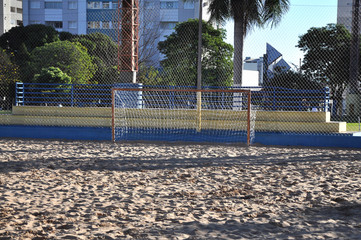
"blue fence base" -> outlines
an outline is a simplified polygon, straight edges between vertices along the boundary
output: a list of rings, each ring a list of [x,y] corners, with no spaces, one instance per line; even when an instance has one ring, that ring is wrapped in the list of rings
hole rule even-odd
[[[55,139],[78,140],[107,140],[111,141],[111,129],[103,127],[69,127],[47,126],[34,126],[12,125],[2,125],[0,128],[0,137],[13,138],[23,138],[46,139]]]
[[[196,129],[175,129],[159,130],[147,128],[131,128],[123,129],[119,128],[119,133],[126,132],[126,133],[120,135],[117,140],[129,140],[134,141],[138,140],[149,141],[162,141],[173,142],[177,141],[188,142],[197,142],[234,143],[246,143],[247,139],[247,135],[245,131],[237,131],[215,130],[204,129],[198,133]]]
[[[361,148],[361,138],[355,135],[349,134],[314,134],[280,133],[268,133],[257,132],[256,135],[255,142],[260,144],[267,145],[292,146],[318,147],[328,147],[351,148]]]
[[[47,126],[34,126],[12,125],[2,125],[0,128],[0,138],[22,138],[45,139],[83,140],[88,140],[111,141],[111,129],[104,127],[69,127]],[[329,147],[352,148],[361,148],[361,135],[353,134],[336,134],[332,135],[320,134],[302,134],[257,132],[253,143],[265,145],[292,146],[317,147]],[[188,135],[178,136],[178,140],[176,137],[177,132],[163,134],[155,131],[147,133],[149,134],[135,135],[127,140],[170,141],[208,142],[211,140],[214,142],[224,143],[228,142],[232,143],[239,142],[239,135],[223,137],[215,137],[207,140],[203,135],[202,137],[194,131],[190,131]],[[241,142],[246,142],[242,138]]]

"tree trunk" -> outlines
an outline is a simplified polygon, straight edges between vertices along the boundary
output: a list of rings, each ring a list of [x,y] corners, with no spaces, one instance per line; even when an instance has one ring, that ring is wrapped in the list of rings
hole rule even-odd
[[[245,30],[244,27],[243,18],[242,16],[240,17],[234,17],[234,54],[233,67],[234,75],[233,77],[234,81],[234,85],[241,86],[242,84],[242,78],[243,58],[243,54],[244,34]]]
[[[358,79],[359,73],[358,69],[359,65],[359,42],[360,44],[359,35],[359,14],[360,0],[353,0],[352,12],[352,38],[351,42],[350,61],[350,92],[353,93],[357,93],[358,91]]]
[[[345,90],[345,88],[341,86],[336,86],[334,89],[333,99],[335,103],[336,102],[335,106],[336,110],[336,115],[340,117],[342,117],[343,109],[343,97],[342,97]]]

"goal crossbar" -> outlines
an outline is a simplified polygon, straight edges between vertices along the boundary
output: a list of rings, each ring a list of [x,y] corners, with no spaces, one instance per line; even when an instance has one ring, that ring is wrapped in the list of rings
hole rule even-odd
[[[230,110],[226,110],[228,115],[234,115],[238,113],[241,109],[246,108],[246,119],[247,145],[251,145],[251,90],[239,89],[169,89],[165,89],[151,88],[147,89],[141,88],[112,88],[112,140],[115,141],[116,139],[116,128],[117,116],[116,112],[117,108],[116,92],[127,92],[134,93],[129,95],[136,95],[141,96],[145,93],[177,93],[181,94],[190,93],[196,93],[197,102],[192,110],[196,112],[196,127],[197,131],[201,131],[202,125],[202,112],[211,111],[215,112],[220,110],[202,109],[202,94],[224,93],[229,94],[246,94],[246,104],[241,103],[236,107]],[[161,114],[164,118],[165,115],[172,115],[171,111],[175,112],[175,111],[179,112],[184,115],[190,115],[183,108],[179,109],[176,108],[152,107],[151,108],[145,107],[141,103],[141,107],[129,107],[125,106],[124,108],[129,109],[134,109],[133,112],[143,112],[143,116],[148,112],[154,112],[153,115],[157,115]],[[176,120],[170,120],[166,125],[176,125]],[[182,123],[182,126],[186,126],[185,124],[185,120],[181,119]],[[134,99],[130,100],[124,99],[121,101],[134,101]],[[166,109],[160,113],[158,109]],[[125,98],[126,95],[123,94],[120,98]],[[143,120],[146,122],[144,124],[148,126],[146,120]],[[207,114],[212,116],[212,112]],[[144,102],[144,98],[140,101]],[[158,98],[162,98],[160,95]],[[142,117],[142,114],[138,115]],[[208,116],[205,113],[204,116]],[[151,114],[146,115],[150,116]]]

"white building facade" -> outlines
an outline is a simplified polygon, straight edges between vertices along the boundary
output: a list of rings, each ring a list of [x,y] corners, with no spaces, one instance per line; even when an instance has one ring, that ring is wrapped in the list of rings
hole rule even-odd
[[[0,0],[0,35],[8,31],[13,27],[18,26],[22,24],[23,18],[22,16],[23,12],[22,1],[20,0]]]
[[[117,42],[119,18],[118,5],[123,1],[99,0],[93,0],[89,1],[81,0],[23,0],[23,17],[24,25],[37,24],[43,24],[52,26],[58,31],[65,31],[74,34],[84,34],[96,32],[100,32],[108,35]],[[164,40],[166,36],[172,33],[176,24],[191,19],[198,18],[199,12],[199,1],[167,0],[139,0],[140,38],[140,51],[143,46],[148,49],[154,51],[157,47],[158,42]],[[203,19],[208,21],[209,17],[206,8],[209,0],[203,0]],[[152,56],[154,62],[159,62],[161,55],[156,51]],[[151,39],[151,44],[148,43]]]
[[[274,77],[275,72],[286,72],[291,68],[287,62],[283,58],[282,54],[268,43],[266,45],[266,54],[262,57],[258,58],[254,58],[246,57],[243,63],[243,77],[242,86],[263,86],[264,82]]]
[[[353,0],[338,0],[337,15],[337,24],[342,24],[350,31],[351,31],[352,25],[352,8]]]

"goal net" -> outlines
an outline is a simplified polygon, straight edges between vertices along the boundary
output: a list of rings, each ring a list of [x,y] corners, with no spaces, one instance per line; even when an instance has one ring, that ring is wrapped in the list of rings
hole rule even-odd
[[[249,146],[254,135],[255,112],[251,108],[251,90],[218,90],[172,89],[146,89],[112,88],[112,141],[133,140],[168,141],[220,142],[246,142]]]

